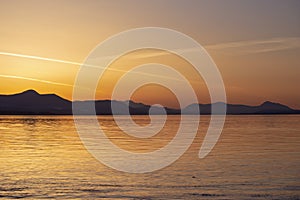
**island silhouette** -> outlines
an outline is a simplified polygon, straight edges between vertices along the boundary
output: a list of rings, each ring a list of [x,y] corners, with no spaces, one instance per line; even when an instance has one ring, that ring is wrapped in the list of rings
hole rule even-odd
[[[21,93],[9,95],[0,95],[0,115],[72,115],[72,103],[76,104],[80,107],[84,108],[84,105],[92,102],[91,100],[81,101],[75,101],[73,102],[65,99],[55,94],[40,94],[33,90],[28,90]],[[182,109],[177,109],[165,107],[151,106],[142,103],[138,103],[128,100],[129,101],[106,100],[95,100],[95,110],[97,115],[112,115],[112,104],[116,109],[114,114],[124,115],[127,114],[128,106],[131,115],[148,115],[151,107],[151,114],[167,114],[171,115],[181,114],[198,115],[197,106],[199,109],[201,114],[207,115],[211,114],[211,108],[212,104],[192,104]],[[270,114],[300,114],[300,110],[296,110],[281,104],[267,101],[257,106],[242,105],[240,104],[226,104],[227,108],[227,114],[233,115]],[[89,115],[94,113],[92,113],[83,109],[75,114]],[[226,103],[219,102],[214,106],[217,106]]]

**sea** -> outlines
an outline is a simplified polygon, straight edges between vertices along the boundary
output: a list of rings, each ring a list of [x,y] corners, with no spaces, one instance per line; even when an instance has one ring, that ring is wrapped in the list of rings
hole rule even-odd
[[[279,199],[300,199],[300,115],[227,115],[224,127],[217,143],[208,155],[203,158],[199,159],[199,151],[210,123],[210,115],[206,116],[190,116],[191,122],[201,119],[194,140],[181,157],[169,165],[155,171],[144,173],[125,172],[112,168],[99,160],[87,150],[78,133],[73,116],[0,116],[0,198],[7,199],[21,198],[26,199]],[[168,116],[163,128],[156,134],[147,138],[136,138],[124,132],[113,119],[117,117],[124,121],[132,119],[136,126],[147,127],[151,122],[151,117],[140,115],[138,116],[98,116],[99,127],[116,147],[139,154],[153,151],[162,148],[172,140],[179,128],[180,116]],[[90,123],[91,116],[82,116],[83,124],[87,132],[95,128]],[[128,130],[135,131],[131,123],[122,123]],[[114,154],[111,158],[118,159],[118,155]],[[152,116],[158,119],[163,116]],[[167,160],[168,155],[164,155]]]

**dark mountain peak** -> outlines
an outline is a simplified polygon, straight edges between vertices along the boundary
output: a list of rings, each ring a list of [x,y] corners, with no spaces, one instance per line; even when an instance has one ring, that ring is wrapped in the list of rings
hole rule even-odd
[[[135,102],[131,100],[128,100],[123,102],[127,104],[131,107],[143,107],[148,106],[150,105],[146,105],[144,104],[139,102]]]
[[[36,91],[32,89],[28,89],[30,90],[27,90],[18,94],[14,95],[15,96],[19,96],[21,98],[30,98],[32,100],[37,99],[35,100],[40,100],[42,98],[46,101],[58,101],[62,100],[65,101],[69,101],[55,94],[41,94]]]
[[[262,103],[261,106],[272,105],[278,105],[278,103],[275,103],[270,101],[266,101]]]
[[[30,90],[27,90],[23,92],[19,93],[19,95],[41,95],[39,93],[32,89],[28,89]]]
[[[259,106],[261,107],[267,107],[272,108],[270,107],[276,108],[274,107],[279,108],[291,109],[287,106],[283,105],[282,104],[269,101],[266,101]]]

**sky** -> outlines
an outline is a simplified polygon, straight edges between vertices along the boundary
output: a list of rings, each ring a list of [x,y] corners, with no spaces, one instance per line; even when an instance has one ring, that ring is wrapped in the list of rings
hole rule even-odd
[[[144,27],[162,27],[176,30],[190,36],[205,48],[218,67],[224,81],[227,97],[227,102],[252,105],[257,105],[267,100],[284,104],[294,108],[300,109],[300,94],[299,90],[300,80],[300,1],[284,0],[236,0],[220,1],[212,0],[206,1],[190,0],[186,1],[172,0],[154,0],[150,1],[140,0],[117,0],[113,1],[91,0],[82,1],[76,0],[47,1],[33,0],[22,1],[12,0],[0,0],[0,94],[9,94],[18,93],[28,89],[34,89],[41,93],[54,93],[68,99],[72,100],[73,85],[80,67],[93,49],[100,43],[111,36],[130,29]],[[138,65],[155,62],[171,66],[184,74],[190,82],[197,95],[199,103],[210,103],[210,97],[202,78],[196,75],[189,64],[183,59],[169,53],[153,50],[147,50],[139,52],[132,52],[123,56],[112,64],[111,68],[119,69],[107,71],[99,83],[96,95],[96,99],[110,99],[114,85],[126,71]],[[155,85],[145,85],[132,94],[132,100],[152,104],[157,103],[172,107],[179,106],[175,95],[166,87]],[[177,76],[168,71],[158,70],[153,65],[148,74],[156,74],[155,80],[163,77],[179,87],[182,82],[175,80]],[[145,78],[145,74],[134,73],[129,75],[132,82]],[[115,97],[125,101],[126,91]]]

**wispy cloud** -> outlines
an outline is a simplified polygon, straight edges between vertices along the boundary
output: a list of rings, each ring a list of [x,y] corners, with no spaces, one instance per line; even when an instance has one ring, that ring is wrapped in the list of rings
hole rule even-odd
[[[300,48],[300,37],[283,37],[279,38],[272,38],[261,40],[257,40],[239,41],[235,42],[223,43],[211,45],[207,45],[204,47],[208,50],[219,51],[231,54],[251,54],[260,53],[271,52],[287,50],[292,49]]]

